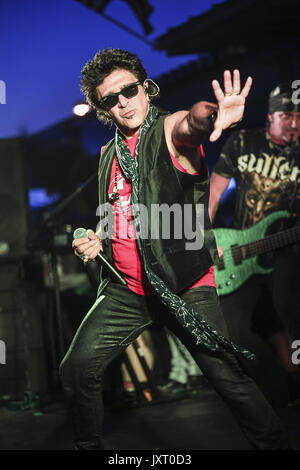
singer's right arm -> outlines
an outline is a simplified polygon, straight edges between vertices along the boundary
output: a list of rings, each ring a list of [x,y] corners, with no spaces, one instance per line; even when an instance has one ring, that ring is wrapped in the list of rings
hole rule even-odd
[[[89,260],[95,259],[99,252],[103,251],[102,242],[93,230],[88,230],[88,238],[84,237],[73,240],[72,246],[74,250],[74,254],[79,257],[83,255],[88,256]]]

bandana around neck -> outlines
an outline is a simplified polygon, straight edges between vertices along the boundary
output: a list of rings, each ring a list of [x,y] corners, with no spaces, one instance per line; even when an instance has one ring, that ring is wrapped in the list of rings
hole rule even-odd
[[[242,355],[248,359],[254,359],[254,355],[248,351],[237,346],[229,340],[219,334],[188,304],[178,296],[171,291],[166,285],[152,270],[145,259],[143,245],[141,238],[138,234],[143,233],[141,225],[141,218],[138,210],[139,204],[139,173],[138,168],[140,156],[140,146],[142,139],[158,116],[158,109],[151,104],[148,114],[141,128],[136,147],[135,158],[133,158],[128,148],[120,131],[116,128],[115,141],[116,153],[119,164],[126,178],[131,180],[132,189],[131,202],[131,206],[134,207],[133,218],[137,236],[137,244],[143,261],[143,265],[148,279],[151,285],[162,301],[176,317],[181,326],[188,330],[193,337],[197,345],[201,345],[209,350],[214,352],[228,350]]]

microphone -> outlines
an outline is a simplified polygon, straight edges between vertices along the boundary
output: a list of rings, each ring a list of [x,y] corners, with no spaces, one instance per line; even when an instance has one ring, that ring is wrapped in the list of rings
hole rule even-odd
[[[103,253],[99,252],[96,257],[100,264],[103,264],[116,279],[121,282],[122,285],[127,285],[125,280],[115,268],[109,261]],[[78,228],[74,231],[73,236],[73,238],[76,239],[87,237],[88,239],[88,231],[84,228]]]

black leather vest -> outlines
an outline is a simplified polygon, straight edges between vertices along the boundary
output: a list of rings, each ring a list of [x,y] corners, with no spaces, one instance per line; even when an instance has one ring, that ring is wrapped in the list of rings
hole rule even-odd
[[[150,267],[166,284],[173,292],[178,293],[199,279],[215,261],[217,256],[216,244],[208,214],[209,190],[209,179],[207,169],[203,168],[200,175],[192,175],[182,172],[174,167],[168,150],[164,132],[164,120],[167,115],[159,115],[144,137],[139,149],[139,201],[147,210],[147,237],[142,238],[144,255]],[[108,202],[108,191],[112,164],[115,153],[114,140],[111,140],[106,146],[100,158],[98,175],[99,183],[99,204],[103,205]],[[113,263],[111,238],[107,237],[103,241],[104,252]],[[199,223],[201,219],[204,225],[204,240],[199,231]]]

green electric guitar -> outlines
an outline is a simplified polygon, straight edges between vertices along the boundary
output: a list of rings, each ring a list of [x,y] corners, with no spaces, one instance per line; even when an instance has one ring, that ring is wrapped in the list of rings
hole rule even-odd
[[[244,230],[239,230],[223,228],[214,229],[214,232],[217,244],[224,252],[219,262],[215,267],[215,280],[217,287],[217,291],[219,295],[225,295],[233,292],[237,289],[248,279],[254,274],[268,274],[272,272],[273,268],[264,266],[259,262],[259,255],[266,253],[285,246],[293,244],[300,240],[300,225],[268,235],[268,231],[272,225],[281,219],[286,219],[292,217],[288,211],[278,211],[267,216],[252,227]]]

